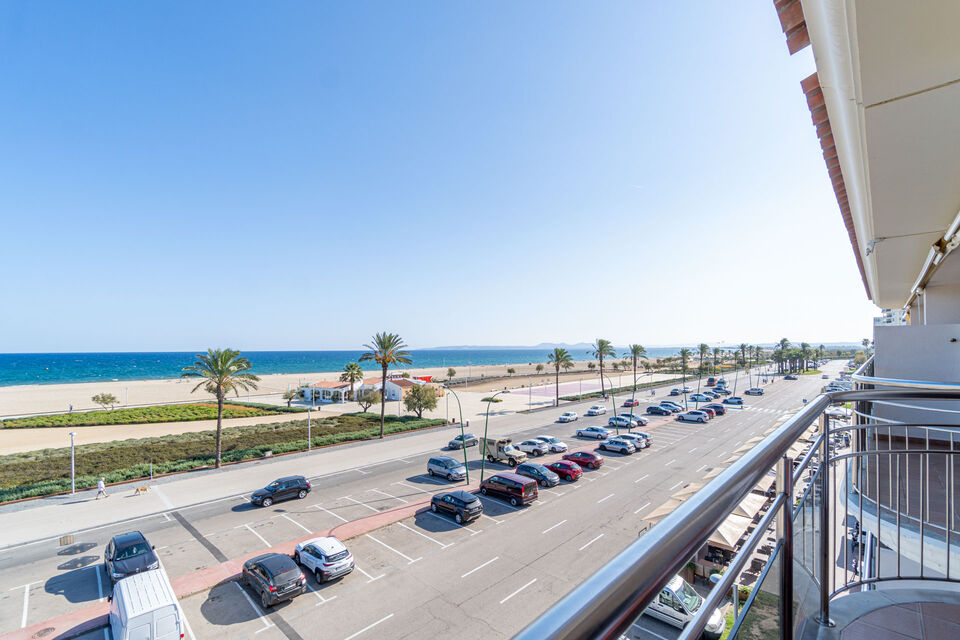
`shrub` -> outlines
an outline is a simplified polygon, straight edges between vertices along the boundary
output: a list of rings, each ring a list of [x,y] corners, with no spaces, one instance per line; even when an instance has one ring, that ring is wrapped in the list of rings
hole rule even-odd
[[[0,421],[0,428],[34,428],[68,426],[96,426],[105,425],[192,421],[216,418],[217,412],[216,402],[197,403],[130,408],[105,411],[96,411],[28,417]],[[303,412],[303,408],[250,403],[225,403],[224,408],[224,418],[257,417],[281,414]]]
[[[481,399],[481,402],[489,402],[498,403],[502,402],[502,398],[496,397],[486,397]]]

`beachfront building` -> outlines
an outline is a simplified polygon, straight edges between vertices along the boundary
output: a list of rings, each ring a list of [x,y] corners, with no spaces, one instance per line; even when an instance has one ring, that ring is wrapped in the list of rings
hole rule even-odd
[[[347,401],[350,390],[350,382],[320,381],[300,388],[299,393],[300,397],[305,401],[312,404],[335,403],[342,403]]]
[[[414,378],[405,378],[397,376],[398,377],[388,377],[386,384],[385,398],[389,401],[393,401],[402,400],[411,389],[418,385],[427,384],[425,380]],[[363,380],[357,393],[367,390],[380,390],[382,383],[382,377],[370,377]]]

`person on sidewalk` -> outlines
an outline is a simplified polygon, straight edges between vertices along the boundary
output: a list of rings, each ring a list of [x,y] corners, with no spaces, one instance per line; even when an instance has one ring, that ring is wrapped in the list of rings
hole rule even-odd
[[[96,498],[98,501],[102,495],[105,499],[108,495],[105,490],[105,478],[101,477],[98,482],[97,486],[98,488],[98,492]]]

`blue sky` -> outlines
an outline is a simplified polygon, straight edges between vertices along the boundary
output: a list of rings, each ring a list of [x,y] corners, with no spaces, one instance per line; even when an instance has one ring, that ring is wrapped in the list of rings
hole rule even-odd
[[[399,332],[411,346],[589,341],[600,335],[621,343],[859,340],[869,334],[875,309],[866,299],[798,82],[815,69],[809,51],[790,58],[771,1],[734,3],[572,2],[129,3],[3,3],[0,11],[0,228],[5,239],[0,257],[0,352],[170,350],[225,346],[248,349],[357,348],[379,329]]]

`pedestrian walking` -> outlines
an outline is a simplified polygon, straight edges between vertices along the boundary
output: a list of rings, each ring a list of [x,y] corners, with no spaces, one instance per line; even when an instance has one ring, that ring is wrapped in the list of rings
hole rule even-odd
[[[105,499],[108,495],[105,490],[105,478],[101,477],[99,480],[97,485],[98,491],[96,498],[98,501],[102,495]]]
[[[69,413],[72,413],[73,408],[71,403],[69,406]]]

